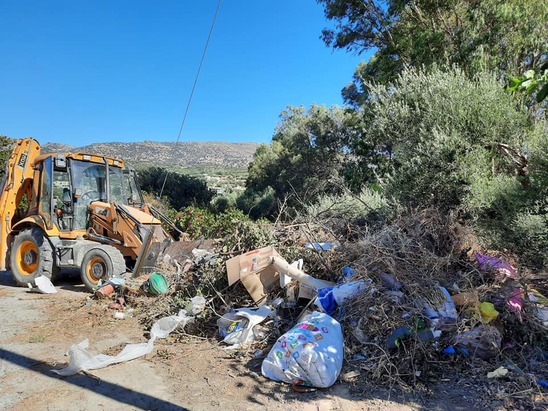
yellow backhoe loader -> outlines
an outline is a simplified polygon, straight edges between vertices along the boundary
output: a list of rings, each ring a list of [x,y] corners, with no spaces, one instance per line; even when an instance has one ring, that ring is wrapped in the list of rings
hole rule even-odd
[[[132,270],[134,276],[153,268],[158,256],[173,239],[161,223],[169,224],[170,229],[177,230],[168,219],[144,201],[135,177],[135,172],[124,164],[123,160],[101,155],[81,153],[42,154],[39,143],[34,138],[25,138],[17,141],[7,164],[0,195],[0,270],[10,269],[18,285],[33,284],[36,277],[43,275],[52,279],[64,268],[76,268],[80,270],[83,283],[91,292],[101,279],[105,280]]]

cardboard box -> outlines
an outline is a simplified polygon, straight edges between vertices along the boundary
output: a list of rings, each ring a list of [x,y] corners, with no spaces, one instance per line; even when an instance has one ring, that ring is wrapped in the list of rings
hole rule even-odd
[[[272,266],[272,256],[280,256],[271,245],[269,246],[240,255],[226,261],[226,264],[229,286],[240,280],[255,302],[259,305],[266,303],[267,294],[279,284],[279,274],[276,269]]]
[[[312,288],[301,283],[300,285],[299,283],[298,298],[301,299],[305,299],[310,300],[316,297],[317,293],[317,291]]]

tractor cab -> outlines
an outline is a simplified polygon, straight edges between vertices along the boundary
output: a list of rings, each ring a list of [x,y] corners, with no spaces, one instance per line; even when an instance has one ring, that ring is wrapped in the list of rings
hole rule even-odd
[[[57,155],[43,158],[39,205],[40,213],[45,220],[56,225],[58,230],[62,231],[85,230],[89,225],[89,207],[92,202],[98,201],[106,203],[130,204],[130,200],[136,196],[132,191],[121,161],[107,158],[101,158],[101,162],[91,160],[98,160],[89,155],[75,154],[77,155]]]

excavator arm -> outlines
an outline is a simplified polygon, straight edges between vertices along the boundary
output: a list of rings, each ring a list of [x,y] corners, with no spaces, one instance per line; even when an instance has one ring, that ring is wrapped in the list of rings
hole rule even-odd
[[[2,182],[0,196],[0,270],[5,270],[7,265],[8,237],[10,235],[12,227],[17,221],[17,211],[25,198],[27,207],[29,205],[32,194],[34,171],[33,167],[34,159],[40,155],[41,151],[39,143],[34,138],[25,138],[17,141],[15,146],[6,164],[6,171]]]

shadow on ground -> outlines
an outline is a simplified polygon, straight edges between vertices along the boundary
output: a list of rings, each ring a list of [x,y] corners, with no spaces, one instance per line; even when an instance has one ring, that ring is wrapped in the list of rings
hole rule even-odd
[[[56,287],[67,290],[77,292],[89,293],[82,282],[79,271],[72,269],[73,270],[63,270],[57,279],[54,280],[53,283]],[[12,273],[9,271],[0,271],[0,285],[2,286],[15,287],[19,287],[13,277]]]
[[[67,377],[62,377],[52,374],[53,365],[7,350],[0,348],[0,359],[51,378],[60,379],[67,383],[83,389],[88,390],[118,402],[142,409],[153,409],[171,411],[183,411],[187,409],[171,402],[115,384],[103,380],[99,380],[80,374]]]

